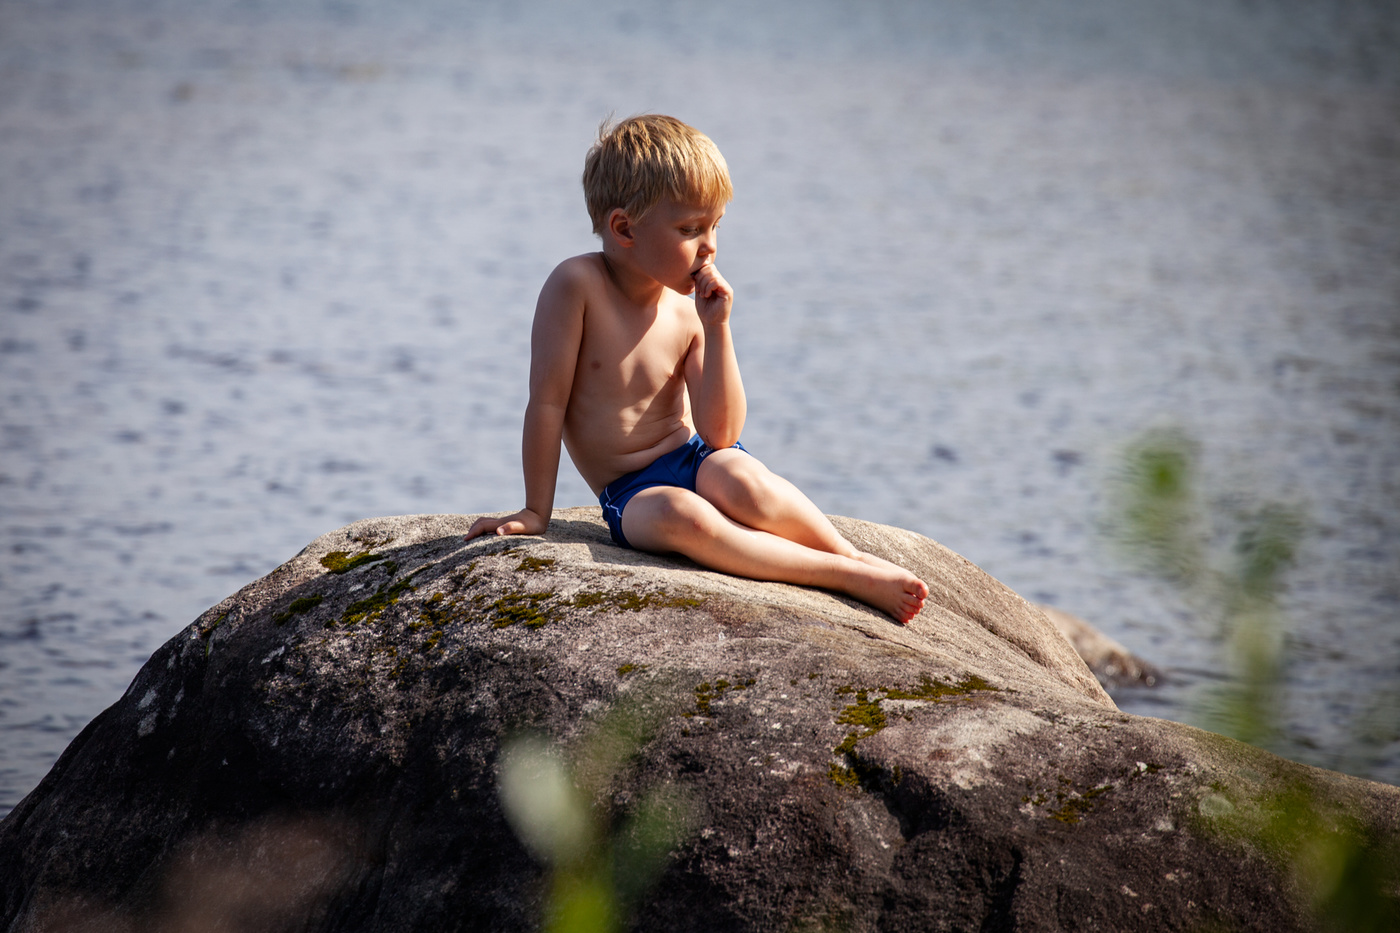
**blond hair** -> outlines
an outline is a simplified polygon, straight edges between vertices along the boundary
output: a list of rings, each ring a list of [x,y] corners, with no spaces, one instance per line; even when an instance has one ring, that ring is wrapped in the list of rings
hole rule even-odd
[[[614,125],[609,117],[600,126],[597,140],[586,156],[582,181],[594,233],[600,235],[613,208],[622,208],[635,222],[666,197],[682,203],[718,208],[732,200],[733,192],[725,160],[713,142],[701,132],[673,117],[653,113],[629,118]]]

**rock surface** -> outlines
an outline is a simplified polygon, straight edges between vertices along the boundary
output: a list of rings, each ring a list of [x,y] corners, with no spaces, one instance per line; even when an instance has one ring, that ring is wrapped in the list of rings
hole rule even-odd
[[[1400,789],[1303,767],[1207,732],[1121,713],[1046,616],[961,557],[911,532],[836,518],[856,545],[916,570],[932,589],[925,611],[905,629],[858,603],[817,590],[740,580],[612,546],[595,509],[560,510],[547,537],[461,541],[472,516],[415,516],[364,521],[319,538],[288,563],[211,609],[154,654],[122,698],[81,732],[45,780],[0,825],[0,929],[441,931],[533,929],[539,922],[546,874],[504,819],[496,781],[503,738],[528,727],[574,749],[606,710],[625,700],[649,708],[655,730],[598,790],[597,803],[620,821],[652,789],[671,784],[684,795],[690,828],[632,917],[638,930],[1196,930],[1221,921],[1234,929],[1279,931],[1308,928],[1278,854],[1229,829],[1271,794],[1305,781],[1322,811],[1349,814],[1388,835],[1400,828]]]
[[[1161,680],[1161,673],[1155,666],[1135,655],[1120,643],[1099,631],[1083,619],[1056,607],[1040,605],[1039,609],[1046,615],[1058,631],[1068,639],[1076,651],[1103,685],[1110,687],[1129,685],[1154,686]]]

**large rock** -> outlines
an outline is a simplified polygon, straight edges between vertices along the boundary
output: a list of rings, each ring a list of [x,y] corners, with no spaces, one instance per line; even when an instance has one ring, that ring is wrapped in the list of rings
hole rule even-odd
[[[931,586],[927,608],[906,628],[851,600],[817,590],[747,581],[611,546],[595,508],[558,511],[548,537],[461,541],[471,517],[421,516],[364,521],[320,538],[289,562],[212,609],[154,654],[122,699],[85,728],[43,782],[0,825],[0,929],[509,930],[534,928],[542,911],[545,871],[504,819],[497,786],[503,738],[523,728],[540,730],[576,753],[606,710],[630,703],[651,717],[632,761],[616,753],[611,771],[589,785],[615,828],[655,789],[669,784],[689,827],[633,917],[638,928],[664,930],[1140,930],[1229,928],[1276,931],[1307,928],[1283,852],[1239,830],[1271,795],[1306,785],[1316,806],[1394,835],[1400,822],[1400,790],[1301,766],[1188,726],[1122,714],[1046,616],[961,557],[913,533],[837,518],[856,545],[912,568]]]

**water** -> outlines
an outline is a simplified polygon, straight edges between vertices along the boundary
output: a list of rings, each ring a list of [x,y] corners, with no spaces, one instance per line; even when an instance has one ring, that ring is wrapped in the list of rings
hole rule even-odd
[[[116,699],[149,653],[215,602],[345,522],[382,514],[513,510],[522,500],[518,452],[534,294],[556,261],[594,247],[577,182],[584,151],[606,112],[670,111],[708,131],[728,156],[738,194],[721,231],[720,265],[738,292],[734,324],[751,407],[744,443],[829,511],[912,528],[955,548],[1025,595],[1081,614],[1172,674],[1165,688],[1118,694],[1126,710],[1199,722],[1203,694],[1225,671],[1215,627],[1169,588],[1129,569],[1104,537],[1107,486],[1123,443],[1152,424],[1178,423],[1199,439],[1216,514],[1272,499],[1303,505],[1312,528],[1283,599],[1290,628],[1289,717],[1302,759],[1400,784],[1400,746],[1385,704],[1400,676],[1400,30],[1391,5],[1288,3],[855,3],[694,4],[43,3],[0,3],[0,705],[0,814],[23,797],[87,720]],[[557,503],[589,504],[590,492],[566,464]]]

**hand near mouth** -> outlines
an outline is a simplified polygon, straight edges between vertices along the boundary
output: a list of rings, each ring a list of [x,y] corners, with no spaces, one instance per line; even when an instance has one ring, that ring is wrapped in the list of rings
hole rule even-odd
[[[732,289],[713,264],[708,262],[690,275],[695,285],[694,294],[696,309],[702,323],[707,326],[727,323],[732,308],[733,294]]]

